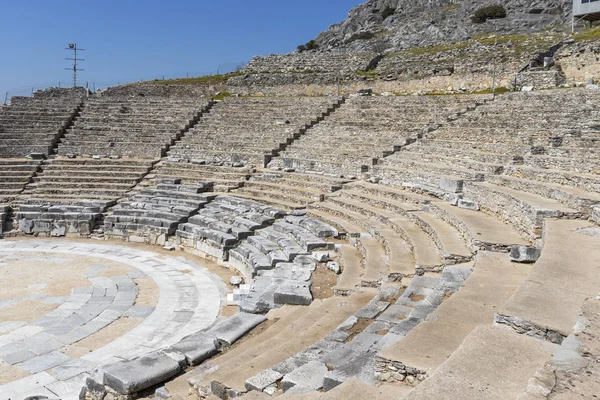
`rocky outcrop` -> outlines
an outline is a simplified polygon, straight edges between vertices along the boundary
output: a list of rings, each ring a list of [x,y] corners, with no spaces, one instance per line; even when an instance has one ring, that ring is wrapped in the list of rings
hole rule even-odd
[[[568,21],[572,5],[570,1],[558,0],[513,0],[497,2],[504,5],[508,14],[506,18],[480,24],[471,22],[471,17],[479,8],[491,2],[487,0],[430,0],[426,2],[414,0],[370,0],[352,9],[345,21],[330,26],[328,30],[318,35],[315,40],[320,49],[342,48],[353,51],[365,51],[385,48],[394,51],[436,43],[465,40],[474,34],[494,31],[494,24],[502,33],[519,33],[537,31],[553,26],[562,25]]]

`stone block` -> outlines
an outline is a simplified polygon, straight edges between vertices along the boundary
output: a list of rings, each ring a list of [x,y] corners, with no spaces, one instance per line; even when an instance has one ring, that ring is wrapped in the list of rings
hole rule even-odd
[[[598,224],[600,224],[600,206],[594,206],[592,210],[591,219]]]
[[[537,261],[541,254],[541,249],[535,247],[527,246],[512,246],[509,255],[511,261],[515,262],[524,263],[533,263]]]
[[[181,365],[172,358],[162,353],[151,353],[147,355],[130,361],[118,362],[104,367],[104,384],[121,394],[127,395],[136,393],[165,381],[179,373],[182,369]]]
[[[283,391],[292,394],[300,394],[318,390],[323,387],[324,376],[328,370],[326,365],[324,363],[317,361],[312,361],[284,376],[282,383]]]
[[[476,203],[472,201],[464,199],[458,199],[456,204],[458,208],[468,209],[469,210],[478,211],[480,210],[480,206]]]
[[[319,251],[317,252],[313,252],[312,254],[314,258],[317,262],[327,262],[329,259],[329,252],[325,251]]]
[[[185,338],[178,343],[169,347],[172,349],[184,354],[187,361],[190,365],[197,365],[209,358],[218,353],[220,346],[219,341],[214,336],[201,332]]]
[[[54,237],[62,237],[66,235],[67,229],[67,225],[66,221],[56,221],[52,223],[52,228],[50,234]]]
[[[462,192],[463,188],[463,180],[444,177],[441,177],[440,180],[439,186],[442,190],[453,193],[457,193]]]
[[[240,276],[232,276],[230,279],[230,284],[234,286],[238,286],[243,283],[243,278]]]
[[[207,333],[218,339],[221,344],[229,346],[235,342],[249,331],[267,319],[265,316],[241,312],[239,312],[210,329]]]
[[[258,391],[262,392],[266,388],[282,379],[283,375],[280,373],[271,369],[267,369],[254,376],[250,378],[245,381],[245,386],[248,391]]]
[[[332,271],[336,274],[340,274],[341,273],[341,269],[339,263],[330,261],[327,264],[328,269]]]
[[[29,234],[33,233],[33,230],[34,224],[33,220],[25,219],[21,219],[19,222],[19,230],[27,234]]]
[[[274,300],[276,304],[308,305],[310,305],[312,301],[312,295],[310,291],[310,283],[297,281],[289,281],[277,288],[274,294]]]

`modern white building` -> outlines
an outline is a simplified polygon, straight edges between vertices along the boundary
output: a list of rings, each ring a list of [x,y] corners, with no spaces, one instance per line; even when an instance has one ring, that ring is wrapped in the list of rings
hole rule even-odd
[[[574,19],[578,20],[595,21],[600,20],[600,0],[573,0],[573,15]]]

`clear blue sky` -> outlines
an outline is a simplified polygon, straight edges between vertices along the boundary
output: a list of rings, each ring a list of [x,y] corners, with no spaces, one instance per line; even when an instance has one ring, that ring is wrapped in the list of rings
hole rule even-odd
[[[297,45],[312,39],[331,24],[343,20],[351,8],[361,3],[361,0],[173,0],[169,1],[109,0],[0,0],[0,104],[4,99],[4,92],[31,92],[31,86],[72,85],[72,73],[63,68],[72,66],[65,58],[71,56],[65,49],[69,43],[76,42],[79,47],[87,50],[80,55],[87,60],[82,64],[81,81],[104,86],[132,80],[204,74],[216,71],[219,66],[230,69],[237,63],[249,60],[255,55],[293,51]]]

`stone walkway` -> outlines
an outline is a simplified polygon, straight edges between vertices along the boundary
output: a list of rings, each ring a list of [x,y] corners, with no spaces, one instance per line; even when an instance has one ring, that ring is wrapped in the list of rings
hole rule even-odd
[[[62,241],[34,241],[12,242],[0,242],[0,255],[8,254],[12,258],[37,253],[99,258],[127,265],[134,269],[125,276],[99,276],[102,266],[89,267],[85,274],[91,286],[72,288],[70,296],[55,301],[64,301],[57,308],[32,322],[16,321],[0,321],[0,350],[1,367],[17,367],[30,376],[0,386],[0,398],[14,400],[42,394],[49,398],[76,399],[88,372],[100,366],[123,360],[128,360],[178,342],[186,336],[212,325],[218,317],[224,288],[219,278],[210,274],[202,267],[179,257],[175,258],[117,245],[78,243]],[[121,318],[137,318],[143,320],[140,324],[106,345],[77,358],[72,358],[64,354],[64,348],[93,335]],[[160,294],[155,307],[135,304],[139,291],[134,280],[145,276],[151,278],[157,286]]]

